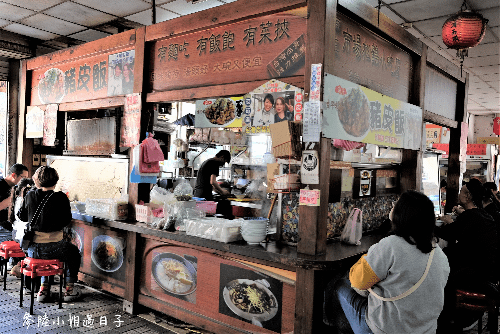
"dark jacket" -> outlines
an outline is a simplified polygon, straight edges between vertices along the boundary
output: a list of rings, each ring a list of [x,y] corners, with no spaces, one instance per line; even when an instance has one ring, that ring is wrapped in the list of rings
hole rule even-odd
[[[31,223],[32,230],[42,232],[51,232],[60,231],[71,222],[72,218],[70,203],[68,198],[63,192],[44,191],[41,189],[36,189],[36,190],[28,192],[21,208],[18,213],[19,218],[24,221],[30,221]],[[36,221],[31,222],[31,220],[42,200],[50,193],[53,195],[47,200]]]
[[[451,274],[462,272],[473,273],[476,277],[493,278],[497,277],[498,255],[498,241],[496,224],[493,218],[483,209],[474,208],[466,210],[456,218],[453,223],[436,228],[436,235],[441,238],[448,241],[448,245],[444,250],[449,260]]]

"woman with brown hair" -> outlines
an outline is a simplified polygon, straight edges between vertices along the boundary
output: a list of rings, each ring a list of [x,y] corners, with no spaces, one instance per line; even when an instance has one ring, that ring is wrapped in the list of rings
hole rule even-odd
[[[59,179],[58,173],[54,168],[48,167],[40,167],[36,172],[35,183],[41,188],[28,192],[21,208],[18,214],[19,219],[23,221],[28,221],[35,234],[33,242],[28,249],[28,256],[37,259],[58,259],[65,262],[66,270],[66,291],[64,295],[64,301],[69,302],[74,300],[80,296],[80,290],[73,285],[77,280],[78,271],[80,266],[81,256],[77,247],[68,241],[64,239],[63,228],[70,224],[72,219],[70,204],[68,197],[62,192],[54,192],[55,187]],[[41,277],[41,287],[38,293],[37,300],[40,302],[48,302],[50,299],[50,284],[49,277]]]

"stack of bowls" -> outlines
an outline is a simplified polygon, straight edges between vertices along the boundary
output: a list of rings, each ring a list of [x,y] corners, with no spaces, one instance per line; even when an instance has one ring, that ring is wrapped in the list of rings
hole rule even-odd
[[[250,218],[242,221],[241,227],[241,234],[244,240],[250,245],[257,245],[265,239],[267,234],[268,224],[268,219],[264,218]]]

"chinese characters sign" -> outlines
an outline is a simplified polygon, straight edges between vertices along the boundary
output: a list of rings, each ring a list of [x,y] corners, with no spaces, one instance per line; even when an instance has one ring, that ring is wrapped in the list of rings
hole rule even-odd
[[[324,78],[325,84],[324,90],[323,121],[322,127],[323,135],[328,138],[342,139],[393,147],[403,148],[416,150],[420,149],[422,132],[422,112],[421,108],[386,96],[356,84],[326,73]]]
[[[44,111],[38,107],[28,106],[26,116],[26,138],[39,138],[43,137],[44,113]]]
[[[300,75],[304,74],[305,54],[305,43],[306,19],[291,15],[270,15],[178,37],[168,38],[155,42],[154,51],[151,55],[151,62],[153,71],[150,79],[154,90],[158,91],[176,88],[199,86],[208,84],[213,85],[232,82],[249,81]]]
[[[336,30],[334,71],[332,74],[399,100],[407,101],[409,93],[410,76],[411,68],[411,59],[410,55],[375,34],[342,14],[337,14]]]
[[[125,101],[124,111],[122,120],[120,142],[120,147],[133,147],[139,144],[140,136],[141,105],[140,94],[136,93],[137,94],[130,94],[126,96]]]
[[[31,105],[71,102],[95,99],[116,95],[123,95],[132,91],[133,87],[133,68],[135,53],[134,49],[113,54],[104,54],[85,59],[61,64],[56,67],[33,70],[32,83]]]

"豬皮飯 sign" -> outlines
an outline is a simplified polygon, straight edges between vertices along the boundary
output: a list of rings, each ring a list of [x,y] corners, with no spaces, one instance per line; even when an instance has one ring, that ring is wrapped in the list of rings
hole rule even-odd
[[[420,107],[394,99],[333,75],[325,73],[324,82],[323,121],[322,127],[323,137],[342,139],[385,146],[418,150],[422,143],[422,111]]]
[[[120,95],[124,95],[133,93],[133,88],[134,78],[133,69],[135,61],[135,49],[112,53],[100,54],[95,56],[68,62],[33,70],[32,77],[32,99],[31,104],[36,105],[82,101]]]

